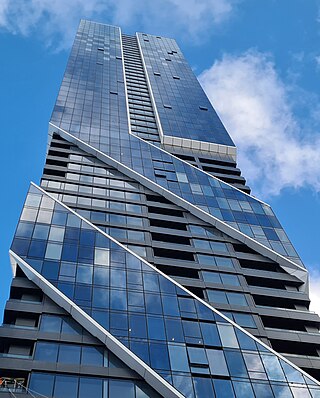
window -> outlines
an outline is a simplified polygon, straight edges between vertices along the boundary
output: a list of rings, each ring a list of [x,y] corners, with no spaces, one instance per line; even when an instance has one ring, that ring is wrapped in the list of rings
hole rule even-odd
[[[135,398],[134,384],[130,381],[110,380],[109,383],[109,396],[112,397],[120,397],[131,398]],[[87,397],[92,396],[94,395],[87,395]]]
[[[188,354],[190,362],[190,363],[194,364],[203,365],[208,365],[208,362],[206,354],[204,348],[192,347],[188,347]]]
[[[221,252],[228,252],[228,249],[226,244],[222,242],[210,242],[211,249],[214,251]]]
[[[128,225],[141,226],[142,228],[143,224],[143,220],[141,218],[133,217],[128,216],[127,219],[127,223]]]
[[[56,362],[57,360],[58,348],[58,344],[54,343],[39,342],[36,344],[36,348],[34,358],[35,360],[52,362]]]
[[[147,316],[148,331],[149,339],[152,340],[166,340],[164,324],[164,319],[163,317],[153,316]]]
[[[234,268],[234,266],[231,258],[223,257],[215,257],[215,259],[217,266],[225,267],[230,268]]]
[[[167,318],[165,319],[166,331],[168,339],[168,340],[176,342],[184,342],[184,339],[182,325],[181,321],[177,319]]]
[[[128,203],[126,205],[126,210],[137,214],[141,214],[142,212],[142,207],[140,205],[136,205]]]
[[[241,306],[245,306],[247,305],[247,301],[245,296],[243,293],[239,293],[227,292],[227,296],[229,304],[237,305]]]
[[[62,319],[56,316],[46,315],[42,315],[41,319],[40,328],[41,331],[48,332],[60,333]]]
[[[185,298],[179,297],[178,299],[181,312],[192,313],[196,313],[196,307],[195,309],[194,299],[190,298]]]
[[[203,265],[215,266],[216,264],[215,258],[214,256],[199,254],[197,254],[198,262]]]
[[[40,209],[38,214],[37,221],[37,222],[42,223],[50,224],[51,223],[52,215],[53,212],[48,210],[42,210]]]
[[[201,322],[200,325],[201,332],[203,337],[204,344],[207,345],[215,346],[220,347],[221,345],[217,327],[216,325],[211,323]]]
[[[186,174],[185,173],[181,173],[177,172],[177,174],[176,172],[177,178],[179,182],[188,183],[188,179]]]
[[[65,229],[61,227],[53,226],[50,228],[49,239],[50,241],[63,242],[64,235]]]
[[[68,213],[55,211],[53,215],[52,222],[52,224],[64,226],[66,224],[67,214]]]
[[[59,351],[58,362],[73,364],[77,364],[80,363],[80,346],[78,346],[70,344],[61,344],[60,347]]]
[[[218,284],[222,284],[234,286],[240,286],[239,280],[237,275],[220,273],[207,271],[202,271],[202,276],[205,282],[209,282]]]
[[[285,381],[285,377],[282,369],[280,365],[279,360],[276,356],[267,354],[262,354],[261,357],[269,379],[272,381]]]
[[[137,254],[141,256],[142,257],[146,257],[146,251],[145,247],[133,245],[127,245],[127,247]]]
[[[229,376],[229,374],[226,362],[224,355],[224,352],[221,350],[206,349],[206,351],[209,363],[210,370],[211,374],[215,375],[224,376]]]
[[[156,369],[170,370],[169,364],[169,360],[168,353],[166,345],[158,343],[152,342],[150,344],[150,352],[151,366]]]
[[[56,280],[58,279],[59,267],[59,262],[53,261],[44,261],[43,264],[42,271],[42,275],[47,278]]]
[[[144,242],[145,238],[144,233],[145,232],[135,231],[128,230],[128,239],[136,240],[137,241]]]
[[[251,353],[245,353],[243,354],[246,365],[249,372],[255,372],[262,373],[261,378],[263,378],[263,373],[265,373],[265,371],[260,357],[259,354]]]
[[[228,292],[217,290],[211,290],[207,289],[207,293],[209,301],[213,303],[227,304],[243,306],[248,306],[247,301],[245,295],[242,293]]]
[[[54,375],[48,374],[32,373],[30,377],[30,379],[29,386],[30,390],[35,391],[39,394],[50,397],[52,396],[54,383]]]
[[[71,318],[64,318],[62,324],[62,333],[65,334],[72,334],[81,335],[83,331],[82,327]]]
[[[227,274],[220,274],[221,278],[223,284],[234,286],[240,286],[239,280],[237,275]]]
[[[226,304],[228,303],[227,299],[226,292],[217,290],[207,290],[207,293],[209,301],[213,303]]]
[[[223,347],[228,348],[239,348],[238,342],[236,336],[233,326],[228,324],[219,324],[217,325],[222,345]]]
[[[24,208],[22,212],[21,219],[21,220],[25,221],[29,221],[34,222],[36,220],[37,214],[37,210],[35,209],[28,208]]]
[[[26,199],[25,205],[28,206],[35,207],[39,207],[41,199],[41,197],[40,195],[36,195],[32,194],[29,193]]]
[[[206,236],[207,235],[206,233],[206,229],[203,227],[196,225],[189,225],[190,232],[193,234],[198,235]],[[178,178],[178,174],[177,172],[177,176]],[[179,178],[178,179],[179,181]]]
[[[210,242],[205,240],[193,239],[194,245],[195,247],[199,249],[210,250]]]
[[[48,239],[49,229],[49,225],[43,225],[39,224],[35,226],[33,233],[33,238],[36,239],[42,239],[46,240]]]
[[[109,268],[101,267],[95,267],[94,272],[94,284],[104,286],[108,286],[109,282]]]
[[[29,251],[28,255],[31,257],[41,258],[44,256],[46,245],[45,246],[45,241],[31,241],[30,248],[29,246]],[[20,240],[23,242],[25,241]],[[20,254],[19,250],[18,253]],[[27,244],[27,241],[26,242]]]
[[[73,398],[77,398],[78,384],[78,377],[57,375],[56,378],[54,392],[54,397],[57,398],[66,398],[64,397]]]
[[[45,257],[49,259],[58,260],[61,258],[62,248],[62,244],[48,243],[47,246]]]
[[[91,397],[98,398],[102,398],[103,391],[102,390],[103,380],[101,379],[90,377],[81,377],[80,380],[79,387],[79,391],[78,398],[86,398]]]
[[[200,327],[198,322],[188,321],[183,321],[182,323],[185,336],[186,336],[186,341],[189,343],[194,343],[198,344],[200,343],[202,339],[201,334]]]
[[[213,382],[215,391],[218,397],[229,398],[234,398],[235,396],[233,390],[232,385],[230,380],[216,379],[214,379]]]
[[[72,263],[66,263],[62,262],[60,266],[60,280],[65,281],[74,282],[74,279],[76,275],[76,264]]]
[[[168,348],[169,348],[169,354],[171,366],[171,370],[173,371],[184,372],[190,372],[189,367],[186,349],[187,348],[183,345],[172,345],[170,344]]]
[[[252,390],[251,384],[247,382],[236,382],[236,380],[233,384],[236,395],[237,398],[254,398],[255,396]]]
[[[89,284],[91,285],[92,281],[92,279],[93,267],[87,266],[83,266],[79,265],[77,268],[77,271],[76,282],[80,283]]]
[[[94,262],[96,265],[101,265],[108,266],[109,264],[109,250],[99,249],[95,249],[95,253]]]
[[[252,315],[251,314],[233,313],[234,318],[235,322],[241,326],[246,327],[251,327],[256,328],[256,325]]]
[[[273,395],[270,385],[263,383],[252,383],[255,394],[255,397],[268,396],[272,397]],[[307,389],[303,389],[305,390],[302,390],[302,394],[303,394],[304,391],[307,391]],[[299,397],[302,397],[303,395],[299,395],[301,394],[295,396]],[[283,392],[283,396],[285,396],[284,390]],[[307,397],[309,396],[307,395],[306,395]]]
[[[197,254],[198,262],[203,265],[215,267],[217,266],[219,267],[234,268],[234,266],[231,258],[225,257],[212,256],[204,254]]]
[[[109,301],[109,290],[104,288],[100,288],[96,287],[93,291],[93,295],[92,306],[96,308],[103,308],[101,309],[107,308]]]

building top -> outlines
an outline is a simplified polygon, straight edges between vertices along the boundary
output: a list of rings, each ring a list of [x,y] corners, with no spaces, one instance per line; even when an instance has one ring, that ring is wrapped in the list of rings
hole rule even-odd
[[[175,40],[138,32],[137,37],[145,65],[145,69],[151,86],[155,104],[157,108],[165,142],[170,144],[175,142],[183,143],[190,143],[189,147],[194,147],[193,141],[204,143],[202,149],[210,149],[209,144],[217,144],[226,147],[235,147],[233,142],[198,81],[188,63],[185,59]]]
[[[270,206],[177,158],[131,133],[132,111],[129,107],[130,103],[136,109],[141,108],[141,99],[144,95],[146,104],[150,105],[154,87],[148,83],[150,94],[127,95],[126,81],[129,77],[139,81],[134,66],[126,71],[124,65],[126,61],[123,51],[122,37],[120,28],[114,26],[98,24],[88,21],[81,21],[71,53],[50,123],[50,132],[58,131],[66,139],[76,139],[80,146],[79,139],[85,146],[84,150],[96,153],[121,171],[128,173],[150,189],[162,189],[164,195],[206,221],[275,261],[280,261],[284,267],[292,272],[302,273],[301,279],[305,280],[306,273],[296,252],[275,216]],[[158,176],[157,165],[158,161],[167,163],[165,177]],[[213,143],[228,155],[227,148],[236,148]],[[155,104],[152,108],[156,116],[158,108]],[[161,137],[161,119],[158,131]],[[140,57],[144,59],[144,53],[140,51]],[[205,96],[199,85],[199,91]],[[204,114],[210,114],[209,108]],[[141,78],[146,78],[142,71]],[[188,98],[188,91],[183,97]]]
[[[160,137],[163,144],[202,150],[236,157],[236,147],[210,102],[193,72],[174,39],[150,35],[143,33],[137,33],[136,35],[149,87],[150,94],[157,119],[157,123]],[[107,72],[110,77],[107,83],[103,82],[104,88],[108,88],[111,94],[123,97],[125,92],[125,80],[122,76],[122,50],[120,28],[115,26],[99,24],[87,21],[81,21],[72,52],[86,57],[87,61],[83,66],[81,76],[83,80],[90,68],[90,75],[94,76],[97,72],[103,80]],[[67,116],[64,108],[64,122],[69,121],[76,128],[81,125],[87,131],[89,126],[97,131],[96,126],[91,126],[92,120],[72,114],[71,109]],[[58,99],[52,119],[61,114],[61,105]],[[67,84],[65,78],[61,88],[60,94],[64,94]],[[122,126],[126,131],[130,130],[130,126],[123,121]],[[93,88],[93,80],[90,89],[97,93],[97,87]],[[121,111],[121,116],[126,116],[124,106]],[[72,71],[74,81],[78,74]],[[69,125],[65,125],[65,129],[69,131]],[[98,110],[95,119],[100,115]],[[90,96],[95,97],[93,91]],[[111,128],[116,128],[113,123]],[[110,94],[106,90],[105,95]],[[81,36],[81,40],[77,39]]]

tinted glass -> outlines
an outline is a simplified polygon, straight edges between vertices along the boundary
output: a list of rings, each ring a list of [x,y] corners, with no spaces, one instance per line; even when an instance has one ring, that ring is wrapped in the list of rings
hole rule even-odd
[[[109,383],[109,397],[118,397],[135,398],[135,395],[134,386],[133,382],[127,381],[122,381],[110,380]]]
[[[29,388],[34,391],[45,396],[51,397],[53,392],[54,380],[54,375],[48,374],[32,373],[30,377]]]
[[[63,363],[78,364],[80,363],[80,346],[77,346],[69,344],[67,345],[61,344],[59,350],[58,361]]]
[[[96,398],[102,398],[102,380],[100,379],[80,377],[79,387],[79,391],[78,398],[87,398],[91,397]]]
[[[78,377],[71,376],[67,376],[58,375],[56,378],[54,392],[54,398],[77,398],[78,388]]]
[[[34,359],[41,361],[56,362],[57,360],[58,348],[58,344],[54,343],[37,342],[36,346],[35,355],[34,354]]]

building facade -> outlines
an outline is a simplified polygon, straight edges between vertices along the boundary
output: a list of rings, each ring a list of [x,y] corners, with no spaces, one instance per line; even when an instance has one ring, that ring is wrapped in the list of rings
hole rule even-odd
[[[308,273],[269,205],[250,195],[250,190],[236,165],[236,148],[174,40],[158,36],[138,33],[134,36],[122,34],[120,28],[81,20],[49,125],[47,156],[40,185],[31,183],[10,251],[10,257],[14,275],[0,333],[0,395],[10,397],[18,392],[22,396],[65,398],[90,397],[102,398],[205,397],[271,397],[280,398],[320,397],[320,352],[319,317],[309,310]]]

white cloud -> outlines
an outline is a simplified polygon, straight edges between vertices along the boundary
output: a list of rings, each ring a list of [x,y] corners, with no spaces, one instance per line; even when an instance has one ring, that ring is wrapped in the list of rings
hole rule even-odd
[[[60,47],[65,47],[71,44],[75,31],[80,19],[84,15],[91,17],[97,15],[104,10],[108,10],[103,0],[93,0],[89,1],[79,0],[16,0],[14,1],[9,1],[2,13],[3,17],[0,20],[0,27],[14,34],[29,35],[34,32],[40,40],[45,40],[46,44],[50,46],[56,41]]]
[[[6,15],[9,5],[9,0],[1,0],[0,3],[0,26],[2,26],[6,24]]]
[[[235,6],[240,0],[155,0],[151,1],[143,0],[49,0],[0,0],[0,27],[12,33],[26,35],[34,33],[46,41],[46,44],[51,45],[58,42],[60,47],[68,47],[71,43],[80,18],[99,20],[103,22],[116,24],[126,28],[131,26],[135,27],[137,24],[147,30],[157,29],[161,31],[167,30],[169,35],[178,32],[183,33],[195,39],[207,29],[220,24],[231,16]]]
[[[320,113],[316,103],[317,98],[293,87],[285,85],[277,73],[274,64],[270,55],[251,50],[239,56],[224,55],[221,60],[216,61],[211,68],[203,72],[199,78],[203,86],[238,148],[238,158],[240,166],[244,171],[248,182],[254,189],[254,194],[259,194],[265,197],[277,194],[285,187],[291,187],[298,188],[308,186],[320,192],[320,135],[313,132],[316,127],[319,133]],[[307,117],[300,119],[294,114],[299,110],[294,107],[296,101],[304,108],[309,109]]]

